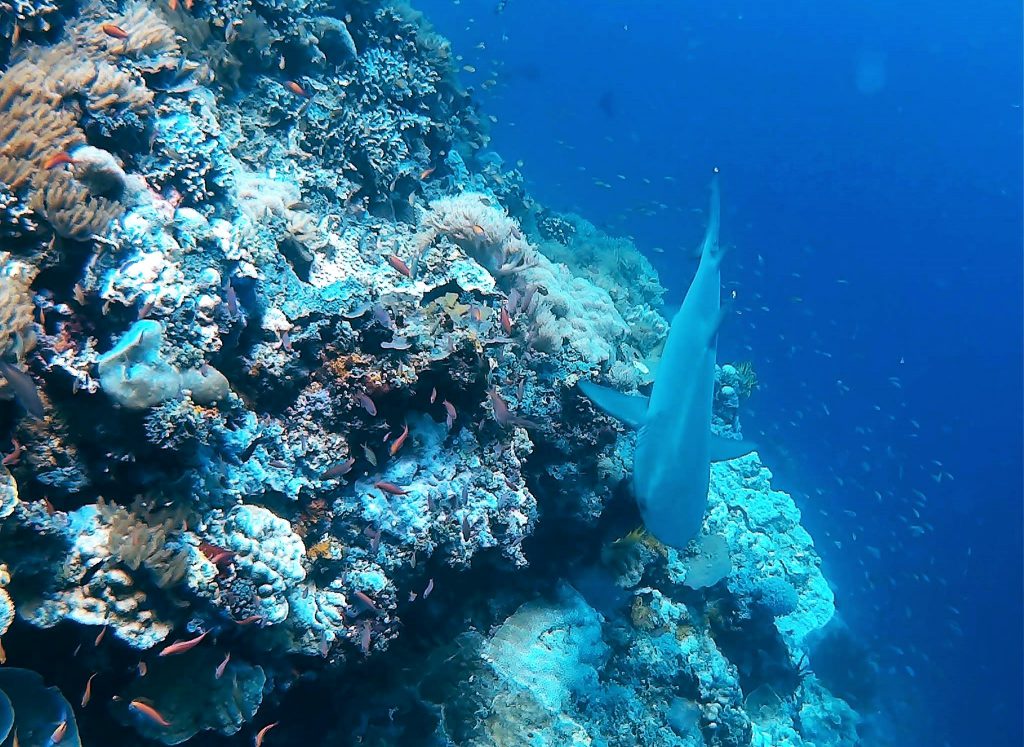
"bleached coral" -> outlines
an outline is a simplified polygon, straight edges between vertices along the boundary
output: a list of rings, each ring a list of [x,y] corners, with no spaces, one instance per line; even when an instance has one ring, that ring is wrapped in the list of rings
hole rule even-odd
[[[712,464],[712,483],[705,526],[709,532],[723,535],[728,540],[733,567],[726,584],[740,597],[756,593],[767,578],[779,578],[796,590],[798,601],[795,609],[775,619],[779,631],[794,649],[800,649],[809,633],[824,627],[835,613],[834,595],[821,571],[821,561],[810,536],[800,523],[800,513],[790,495],[771,488],[771,472],[763,466],[755,452],[743,458]]]

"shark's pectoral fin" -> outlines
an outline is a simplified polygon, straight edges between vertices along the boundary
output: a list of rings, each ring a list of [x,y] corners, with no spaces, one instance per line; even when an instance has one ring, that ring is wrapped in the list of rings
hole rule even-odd
[[[601,386],[586,380],[579,380],[578,385],[585,395],[603,412],[637,429],[644,422],[648,407],[648,398],[642,396],[625,394],[616,390]]]
[[[757,449],[757,445],[753,442],[743,439],[732,439],[723,437],[712,433],[710,436],[710,458],[712,462],[728,461],[745,455]]]

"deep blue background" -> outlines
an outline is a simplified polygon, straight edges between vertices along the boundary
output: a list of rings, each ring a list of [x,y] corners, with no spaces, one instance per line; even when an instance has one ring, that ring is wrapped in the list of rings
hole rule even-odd
[[[1021,745],[1021,526],[1022,152],[1021,9],[1017,2],[723,2],[711,3],[509,1],[501,14],[493,2],[417,2],[475,71],[460,74],[494,116],[493,147],[511,163],[521,158],[531,193],[554,209],[573,209],[614,232],[634,236],[679,300],[694,269],[683,253],[699,242],[709,169],[722,168],[725,206],[723,240],[736,246],[724,272],[739,313],[720,338],[720,360],[752,360],[762,382],[745,420],[748,432],[759,433],[778,485],[796,494],[834,584],[841,615],[874,649],[891,707],[902,717],[906,744]]]

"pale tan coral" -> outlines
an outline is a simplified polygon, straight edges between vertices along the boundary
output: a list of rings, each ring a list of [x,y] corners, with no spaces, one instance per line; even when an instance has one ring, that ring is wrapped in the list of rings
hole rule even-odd
[[[189,566],[189,552],[185,544],[175,545],[170,543],[171,537],[181,530],[183,523],[180,517],[164,513],[159,515],[147,510],[143,503],[137,500],[130,510],[116,504],[107,503],[101,498],[97,504],[101,521],[110,527],[109,553],[133,573],[143,567],[151,573],[158,586],[164,588],[175,585],[185,577]]]
[[[105,232],[111,221],[121,213],[122,207],[115,201],[92,195],[61,166],[46,169],[48,158],[82,145],[86,140],[78,124],[83,106],[92,115],[108,114],[112,110],[131,110],[143,116],[152,105],[152,93],[134,75],[65,42],[49,48],[31,47],[24,50],[21,59],[0,78],[0,180],[35,212],[47,220],[55,232],[66,238],[83,239]]]
[[[423,251],[440,235],[448,237],[490,272],[499,276],[521,271],[535,264],[534,249],[524,237],[516,221],[499,206],[495,205],[490,197],[477,193],[464,193],[451,197],[447,197],[431,202],[429,210],[421,215],[421,230],[418,241]]]
[[[112,220],[123,212],[123,207],[119,202],[101,197],[92,196],[85,187],[68,175],[62,173],[44,184],[35,193],[30,204],[33,210],[45,217],[48,222],[56,233],[66,238],[82,240],[104,233]]]
[[[38,270],[27,263],[12,259],[7,253],[0,252],[0,357],[12,352],[17,359],[23,359],[25,353],[31,350],[35,341],[35,325],[33,319],[34,307],[30,287]]]
[[[42,168],[47,158],[85,142],[84,134],[77,128],[77,116],[75,112],[61,108],[61,96],[44,70],[31,61],[25,60],[11,67],[0,79],[0,180],[13,190],[19,190],[28,185],[37,189],[50,172]]]

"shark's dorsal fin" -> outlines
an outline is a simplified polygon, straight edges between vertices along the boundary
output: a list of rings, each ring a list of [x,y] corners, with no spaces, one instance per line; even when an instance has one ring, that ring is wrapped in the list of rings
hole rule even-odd
[[[712,433],[710,436],[710,461],[715,462],[727,461],[743,456],[756,450],[757,446],[755,443],[744,439],[731,439]]]
[[[649,401],[647,397],[636,395],[629,395],[610,388],[598,385],[586,380],[579,380],[578,385],[585,395],[603,412],[635,428],[639,428],[645,420]]]

